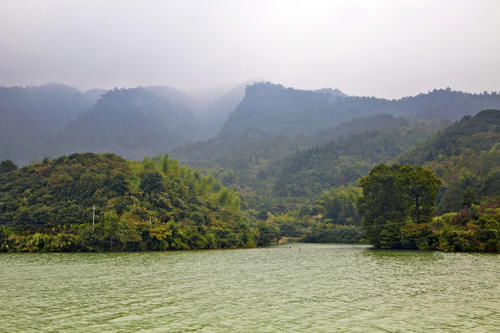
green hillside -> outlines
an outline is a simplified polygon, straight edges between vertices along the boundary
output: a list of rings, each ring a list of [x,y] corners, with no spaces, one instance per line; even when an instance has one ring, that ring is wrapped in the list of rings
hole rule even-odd
[[[390,130],[370,131],[359,134],[349,135],[319,146],[300,151],[280,163],[280,169],[275,186],[275,193],[294,196],[317,194],[326,189],[351,183],[368,173],[375,164],[392,159],[423,141],[436,131],[433,127],[422,124],[414,126],[402,126]]]
[[[500,110],[485,110],[472,117],[468,116],[442,131],[434,137],[398,158],[398,162],[425,166],[435,171],[437,175],[443,182],[438,199],[438,209],[442,213],[461,210],[463,193],[467,190],[471,194],[473,200],[478,202],[482,200],[500,195]]]
[[[8,163],[3,163],[0,175],[0,249],[4,251],[72,251],[186,249],[211,248],[250,247],[263,243],[244,220],[240,212],[240,200],[237,194],[224,187],[212,177],[205,177],[185,166],[181,166],[166,155],[162,158],[146,159],[141,162],[130,162],[111,154],[101,155],[88,153],[70,155],[17,169]],[[95,228],[92,224],[92,206],[95,206]]]

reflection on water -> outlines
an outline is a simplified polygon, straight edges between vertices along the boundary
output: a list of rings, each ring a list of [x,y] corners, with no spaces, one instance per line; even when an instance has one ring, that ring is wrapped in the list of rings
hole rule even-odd
[[[427,332],[431,331],[482,332],[496,331],[500,325],[500,255],[404,251],[374,251],[365,246],[293,244],[266,249],[213,251],[78,254],[0,254],[0,331],[127,331],[274,332],[278,331],[339,332],[374,332],[381,331]]]

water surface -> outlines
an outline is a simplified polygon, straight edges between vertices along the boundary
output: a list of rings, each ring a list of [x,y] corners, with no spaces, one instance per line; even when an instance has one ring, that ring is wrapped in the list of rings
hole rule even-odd
[[[500,255],[404,251],[374,251],[365,246],[298,244],[267,249],[177,252],[38,254],[0,254],[0,331],[11,332],[43,331],[184,332],[393,332],[498,332],[500,325]]]

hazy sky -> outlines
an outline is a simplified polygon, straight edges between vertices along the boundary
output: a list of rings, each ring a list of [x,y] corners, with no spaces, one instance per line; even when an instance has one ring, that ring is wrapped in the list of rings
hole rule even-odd
[[[349,94],[385,97],[399,97],[446,86],[467,91],[500,90],[500,0],[448,1],[426,0],[408,1],[297,1],[181,0],[177,1],[73,0],[49,1],[1,0],[0,5],[0,85],[32,85],[47,82],[62,82],[81,89],[163,84],[186,90],[205,88],[241,82],[253,78],[262,78],[288,86],[310,89],[326,87],[338,88]]]

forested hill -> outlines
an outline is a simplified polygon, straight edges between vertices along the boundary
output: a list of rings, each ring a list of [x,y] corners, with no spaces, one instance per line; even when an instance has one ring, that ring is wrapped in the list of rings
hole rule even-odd
[[[81,113],[91,107],[92,101],[76,89],[60,84],[47,84],[36,87],[0,87],[0,160],[11,159],[20,164],[25,164],[36,159],[40,159],[44,156],[40,150],[44,148],[42,144],[47,139],[61,130],[71,121],[76,119]]]
[[[164,87],[114,89],[101,96],[93,107],[82,114],[49,142],[49,157],[74,152],[112,152],[133,159],[141,159],[145,156],[162,154],[170,148],[180,145],[193,142],[200,138],[200,131],[201,125],[192,112],[186,108],[188,104],[188,97]]]
[[[0,251],[49,251],[140,250],[251,247],[262,243],[240,215],[240,200],[236,193],[227,189],[212,177],[207,177],[165,156],[161,158],[146,159],[142,162],[130,162],[110,153],[102,155],[87,153],[66,156],[16,169],[12,163],[3,162],[0,174]],[[95,228],[92,224],[92,209],[95,205]]]
[[[209,168],[213,168],[214,175],[227,186],[236,189],[243,197],[245,206],[256,210],[260,216],[265,216],[267,212],[280,213],[315,199],[325,190],[354,183],[362,176],[366,175],[376,163],[390,161],[402,153],[431,137],[444,125],[439,122],[409,120],[386,115],[379,115],[372,117],[353,119],[330,131],[325,131],[313,136],[299,136],[294,138],[282,137],[263,137],[226,143],[220,138],[216,138],[206,143],[199,143],[174,150],[172,155],[190,157],[193,165]]]
[[[467,116],[445,129],[441,131],[434,137],[423,143],[414,149],[402,155],[397,160],[403,163],[422,164],[441,158],[445,158],[459,155],[467,150],[477,151],[488,150],[497,143],[500,143],[500,110],[485,110],[473,117]]]
[[[457,211],[461,208],[463,193],[468,192],[472,200],[479,201],[487,197],[494,197],[500,195],[500,110],[485,110],[473,117],[467,116],[409,152],[403,154],[396,160],[401,163],[409,163],[415,165],[423,165],[434,170],[436,174],[443,182],[438,201],[439,212]]]
[[[171,150],[172,155],[181,162],[192,166],[208,168],[217,167],[241,168],[256,161],[277,160],[293,154],[297,151],[324,144],[340,138],[372,131],[383,131],[398,128],[406,128],[423,125],[423,122],[417,122],[384,114],[380,114],[375,116],[355,118],[340,124],[332,129],[322,131],[312,135],[298,135],[294,137],[284,136],[275,136],[258,129],[248,130],[228,136],[218,136],[208,141],[182,146]],[[426,131],[426,135],[446,126],[449,122],[443,121],[429,122]]]
[[[280,161],[276,174],[276,181],[274,185],[274,194],[282,196],[300,196],[317,195],[328,189],[352,183],[368,173],[376,164],[389,161],[404,152],[433,135],[437,129],[431,126],[423,123],[410,126],[402,126],[385,129],[368,131],[358,134],[347,135],[325,144],[299,151],[291,156]]]
[[[313,91],[299,90],[269,83],[257,83],[247,87],[245,97],[230,116],[219,133],[221,137],[230,137],[246,131],[262,133],[273,136],[287,136],[308,135],[333,128],[341,123],[356,117],[364,117],[379,114],[389,114],[408,118],[457,120],[466,115],[473,115],[482,110],[490,108],[500,108],[500,94],[495,93],[473,94],[447,89],[434,90],[428,93],[396,100],[389,100],[380,98],[347,96],[338,90],[325,89]]]

